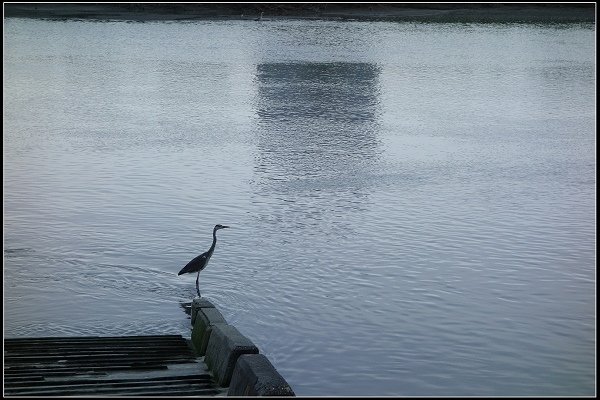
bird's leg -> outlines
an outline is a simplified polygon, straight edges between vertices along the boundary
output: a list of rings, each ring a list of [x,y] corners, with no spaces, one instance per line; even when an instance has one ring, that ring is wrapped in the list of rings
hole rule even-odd
[[[196,282],[196,286],[198,297],[202,297],[201,296],[199,289],[199,272],[201,271],[198,271]]]

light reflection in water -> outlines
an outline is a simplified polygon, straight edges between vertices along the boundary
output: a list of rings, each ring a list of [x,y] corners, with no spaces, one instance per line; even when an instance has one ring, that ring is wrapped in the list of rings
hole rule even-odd
[[[368,196],[369,174],[373,171],[380,149],[378,134],[379,94],[378,79],[380,71],[376,65],[364,63],[270,63],[257,65],[255,78],[258,95],[256,110],[258,118],[255,129],[258,137],[254,169],[255,197],[259,203],[267,196],[278,200],[256,216],[266,221],[276,220],[289,232],[307,227],[318,230],[325,229],[332,224],[344,224],[335,216],[341,212],[361,211]]]

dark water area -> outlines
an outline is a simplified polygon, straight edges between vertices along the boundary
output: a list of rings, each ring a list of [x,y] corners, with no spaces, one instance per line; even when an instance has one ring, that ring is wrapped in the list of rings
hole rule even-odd
[[[191,334],[186,307],[195,294],[194,276],[176,274],[191,259],[209,248],[215,223],[232,227],[218,232],[217,248],[200,279],[201,293],[215,303],[227,320],[257,345],[299,395],[460,396],[587,396],[595,394],[595,318],[596,248],[595,24],[439,24],[408,22],[280,19],[259,22],[248,20],[148,21],[50,20],[4,18],[4,337],[91,335]]]
[[[508,22],[549,23],[595,22],[595,3],[574,3],[569,3],[392,3],[149,3],[10,3],[4,5],[4,17],[48,18],[53,19],[107,19],[143,21],[152,20],[235,19],[245,20],[275,18],[285,18],[343,20],[423,22],[489,22],[504,23]]]

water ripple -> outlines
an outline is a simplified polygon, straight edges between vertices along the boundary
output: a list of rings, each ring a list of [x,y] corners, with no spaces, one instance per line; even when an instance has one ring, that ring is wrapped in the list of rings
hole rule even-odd
[[[233,227],[221,232],[209,266],[200,275],[200,289],[241,332],[252,340],[300,395],[403,396],[531,396],[590,395],[595,389],[595,214],[594,25],[540,26],[521,24],[431,24],[343,21],[198,21],[183,23],[60,22],[9,18],[5,20],[4,173],[4,336],[191,334],[186,305],[195,294],[193,274],[176,276],[183,265],[210,247],[212,227],[219,222]]]

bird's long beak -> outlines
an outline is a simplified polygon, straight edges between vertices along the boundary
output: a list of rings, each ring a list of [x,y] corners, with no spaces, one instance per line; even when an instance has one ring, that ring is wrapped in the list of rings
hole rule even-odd
[[[230,226],[222,226],[222,228],[230,228]]]

